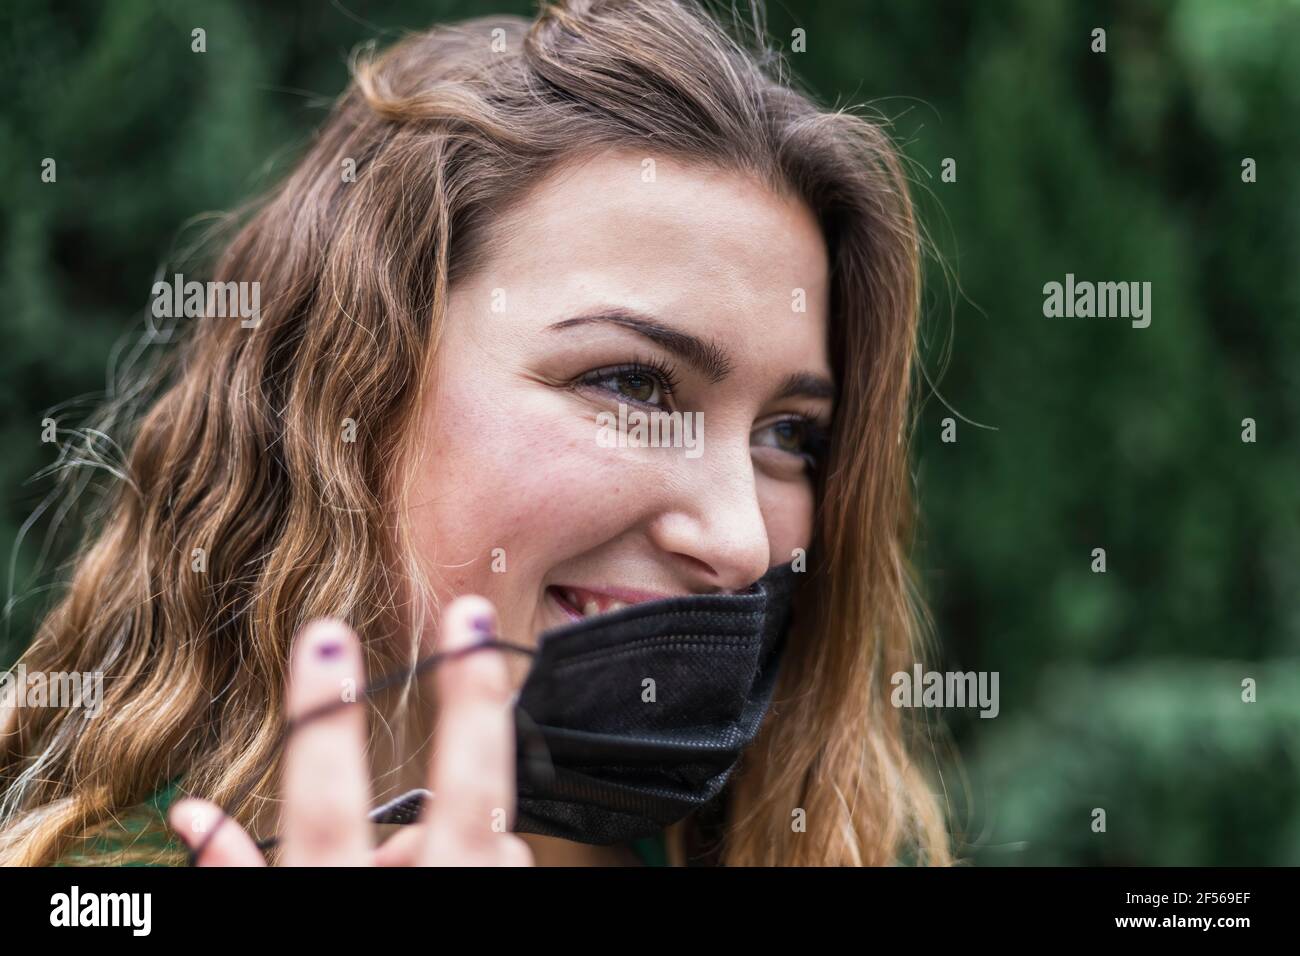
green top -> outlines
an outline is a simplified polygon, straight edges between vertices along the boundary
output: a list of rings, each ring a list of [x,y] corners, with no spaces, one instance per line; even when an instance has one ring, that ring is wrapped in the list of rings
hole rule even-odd
[[[140,812],[128,815],[121,822],[120,831],[112,835],[100,834],[92,838],[86,847],[71,850],[56,862],[54,866],[76,866],[94,864],[105,856],[129,850],[142,856],[153,851],[155,860],[133,859],[119,864],[123,866],[150,866],[169,865],[160,861],[165,852],[188,853],[183,843],[171,830],[166,821],[167,810],[177,796],[178,780],[157,791],[140,808]],[[143,831],[153,823],[153,830],[145,835]]]
[[[118,852],[128,847],[137,851],[155,849],[160,852],[171,850],[187,852],[179,838],[173,835],[169,829],[163,831],[169,835],[151,834],[147,839],[138,837],[146,821],[137,819],[123,824],[123,835],[119,838],[98,838],[94,843],[92,849],[93,854]],[[662,833],[632,841],[629,845],[637,857],[647,866],[668,866],[666,846]],[[157,820],[167,827],[166,817],[171,804],[177,799],[180,780],[175,780],[156,792],[143,806],[146,816]],[[128,862],[125,866],[153,866],[162,864],[147,862]],[[75,858],[61,860],[58,865],[74,865],[78,862]]]
[[[668,866],[666,844],[662,833],[632,841],[631,846],[632,850],[642,861],[647,866]]]

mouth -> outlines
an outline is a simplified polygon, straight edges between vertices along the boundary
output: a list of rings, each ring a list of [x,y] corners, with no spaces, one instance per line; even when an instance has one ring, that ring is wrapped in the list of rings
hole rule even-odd
[[[672,595],[622,589],[593,589],[561,585],[546,587],[546,595],[572,620],[583,620],[603,614],[612,613],[637,604],[666,598]]]

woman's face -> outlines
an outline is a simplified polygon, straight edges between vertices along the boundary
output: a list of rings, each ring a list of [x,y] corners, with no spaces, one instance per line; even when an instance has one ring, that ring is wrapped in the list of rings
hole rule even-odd
[[[497,223],[484,267],[451,289],[446,327],[424,420],[424,451],[409,514],[423,563],[439,599],[477,592],[497,605],[504,637],[533,644],[538,633],[588,614],[659,597],[740,590],[811,542],[815,487],[808,467],[830,422],[832,381],[827,352],[828,264],[823,238],[810,209],[742,176],[656,157],[651,181],[642,155],[613,151],[566,167],[544,179]],[[632,428],[641,416],[676,411],[692,426],[659,433],[682,447],[655,447]],[[629,428],[618,442],[620,402]]]

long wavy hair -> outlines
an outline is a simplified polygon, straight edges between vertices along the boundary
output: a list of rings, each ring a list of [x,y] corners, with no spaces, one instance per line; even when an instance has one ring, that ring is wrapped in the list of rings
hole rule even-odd
[[[423,622],[432,611],[404,521],[421,401],[429,388],[450,286],[480,265],[498,215],[559,164],[605,148],[632,149],[745,173],[807,203],[823,227],[831,264],[831,355],[839,390],[830,455],[819,486],[815,533],[801,604],[769,718],[728,789],[711,861],[727,865],[862,865],[951,862],[945,814],[916,755],[926,742],[889,701],[890,675],[910,668],[927,640],[928,622],[909,561],[913,516],[909,462],[922,246],[902,162],[880,121],[857,109],[824,110],[797,88],[781,55],[768,46],[761,6],[730,22],[691,2],[573,0],[543,6],[535,20],[487,16],[409,36],[381,54],[365,49],[352,62],[353,81],[287,179],[237,215],[210,267],[211,281],[260,281],[262,316],[254,329],[228,318],[200,317],[144,376],[118,386],[97,426],[77,434],[115,437],[126,450],[63,592],[21,660],[31,670],[105,674],[102,714],[93,720],[59,708],[13,708],[0,732],[0,862],[45,865],[79,850],[82,860],[118,861],[89,840],[117,830],[167,783],[217,802],[245,826],[276,800],[287,658],[294,633],[312,617],[338,615],[358,629],[372,669],[413,662]],[[703,842],[690,818],[668,831],[670,857],[683,862]],[[411,700],[401,695],[370,724],[382,734]],[[356,423],[355,442],[339,439],[343,421]]]

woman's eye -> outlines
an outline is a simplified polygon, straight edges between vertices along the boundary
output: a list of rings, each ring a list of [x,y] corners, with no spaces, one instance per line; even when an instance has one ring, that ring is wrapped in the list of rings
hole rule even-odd
[[[598,369],[582,377],[577,384],[594,388],[614,395],[625,401],[641,405],[662,405],[674,389],[674,384],[668,379],[667,374],[652,368],[636,365],[627,367]]]
[[[659,383],[652,377],[646,373],[634,371],[616,373],[607,379],[616,383],[615,392],[642,404],[657,404],[660,398],[660,390]]]
[[[777,424],[774,428],[778,447],[791,453],[797,454],[802,452],[804,448],[804,428],[802,423],[790,421],[786,421]]]
[[[763,447],[771,447],[788,454],[802,458],[810,469],[815,469],[823,458],[827,443],[826,430],[813,420],[787,419],[772,424],[754,433],[754,444]]]

